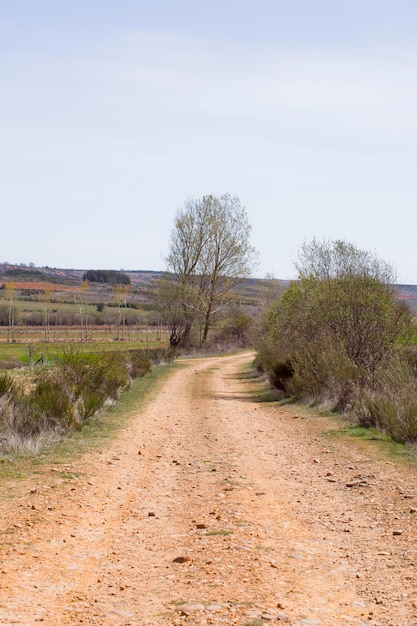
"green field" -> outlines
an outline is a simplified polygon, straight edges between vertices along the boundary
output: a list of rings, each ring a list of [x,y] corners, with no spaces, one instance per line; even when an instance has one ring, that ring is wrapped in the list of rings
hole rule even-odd
[[[151,349],[159,348],[164,349],[170,347],[166,331],[158,331],[154,328],[150,329],[139,328],[130,334],[130,339],[116,341],[99,334],[100,328],[97,332],[96,340],[79,342],[79,329],[64,329],[58,336],[56,341],[45,342],[42,337],[43,329],[34,329],[26,336],[27,340],[11,343],[0,340],[0,369],[19,366],[23,366],[35,363],[41,359],[68,349],[70,345],[82,352],[96,352],[120,350]],[[73,330],[73,335],[69,334]]]

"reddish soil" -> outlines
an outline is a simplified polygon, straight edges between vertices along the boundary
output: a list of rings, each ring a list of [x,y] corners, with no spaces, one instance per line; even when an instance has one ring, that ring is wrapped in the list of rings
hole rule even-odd
[[[71,286],[63,284],[57,284],[44,281],[25,281],[21,282],[15,281],[11,281],[3,283],[6,289],[11,287],[19,290],[37,290],[49,292],[66,291],[70,291],[79,290],[80,288],[76,286]]]
[[[102,453],[93,452],[69,464],[41,469],[29,479],[7,480],[1,485],[0,624],[27,626],[42,623],[49,626],[81,624],[99,626],[157,625],[251,625],[280,622],[295,625],[417,625],[417,529],[416,469],[405,465],[397,466],[378,456],[370,445],[325,434],[333,422],[293,407],[270,406],[253,401],[260,382],[240,376],[251,359],[250,353],[189,361],[173,373],[161,390]]]

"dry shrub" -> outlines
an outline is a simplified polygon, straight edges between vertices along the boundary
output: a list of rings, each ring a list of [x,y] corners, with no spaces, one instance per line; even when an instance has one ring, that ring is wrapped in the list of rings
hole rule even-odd
[[[367,388],[360,393],[355,409],[355,413],[359,422],[363,425],[377,427],[384,431],[396,441],[406,443],[417,443],[417,380],[415,370],[404,353],[399,353],[382,363],[375,375],[373,388]]]
[[[331,404],[336,411],[355,410],[361,423],[383,429],[398,441],[417,441],[417,350],[410,348],[399,350],[399,346],[416,344],[416,328],[408,308],[396,300],[390,284],[392,276],[389,266],[372,255],[343,241],[325,242],[314,241],[303,246],[298,280],[290,285],[277,300],[269,305],[261,317],[256,345],[262,367],[274,383],[288,395],[318,403]]]
[[[121,389],[129,383],[130,360],[126,354],[120,352],[85,355],[70,351],[58,359],[59,363],[55,366],[42,368],[37,374],[29,390],[25,390],[23,385],[15,384],[7,374],[0,375],[0,431],[2,435],[3,449],[7,448],[13,438],[20,441],[36,437],[49,431],[57,433],[61,433],[81,426],[83,421],[92,417],[100,411],[107,400],[115,402],[119,395]]]
[[[298,350],[290,362],[293,372],[286,385],[286,392],[297,398],[308,398],[315,403],[321,403],[330,404],[335,410],[342,411],[349,409],[353,401],[355,385],[358,374],[358,370],[347,355],[341,343],[333,339],[328,338],[321,341],[314,341],[305,345],[303,350]]]
[[[14,379],[7,373],[0,374],[0,450],[4,452],[13,449],[36,449],[44,442],[69,430],[81,427],[84,421],[96,416],[107,402],[115,403],[122,389],[129,385],[131,379],[143,376],[151,369],[152,361],[168,360],[173,357],[166,350],[150,351],[148,355],[143,351],[126,352],[122,351],[104,352],[93,354],[83,354],[75,346],[67,347],[62,354],[55,357],[53,366],[41,367],[35,374],[29,387],[24,380]]]
[[[134,379],[145,376],[151,369],[151,362],[148,356],[144,352],[139,350],[130,351],[130,358],[131,362],[130,371],[132,378]]]

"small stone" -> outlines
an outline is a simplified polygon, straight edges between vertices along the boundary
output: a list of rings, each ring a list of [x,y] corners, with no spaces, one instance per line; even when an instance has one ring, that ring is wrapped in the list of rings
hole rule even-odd
[[[410,513],[415,513],[417,512],[417,508],[415,507],[411,507],[410,509]]]
[[[207,527],[207,525],[203,523],[197,523],[196,526],[197,529],[206,529]]]
[[[155,517],[155,512],[151,511],[149,512],[148,513],[148,517]]]
[[[179,556],[173,559],[173,563],[184,563],[192,560],[191,559],[189,556]]]
[[[394,536],[398,536],[403,534],[403,530],[399,529],[394,529],[392,532],[392,533]]]

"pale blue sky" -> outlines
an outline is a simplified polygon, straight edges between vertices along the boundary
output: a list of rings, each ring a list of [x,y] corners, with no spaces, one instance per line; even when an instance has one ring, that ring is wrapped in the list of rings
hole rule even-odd
[[[228,192],[241,198],[253,227],[253,242],[260,252],[259,277],[269,272],[282,279],[295,276],[293,262],[301,243],[314,237],[346,239],[394,264],[400,282],[417,283],[416,243],[417,227],[417,2],[413,0],[213,0],[209,3],[185,1],[27,0],[0,0],[0,167],[1,237],[0,260],[72,268],[161,269],[175,213],[187,198]]]

